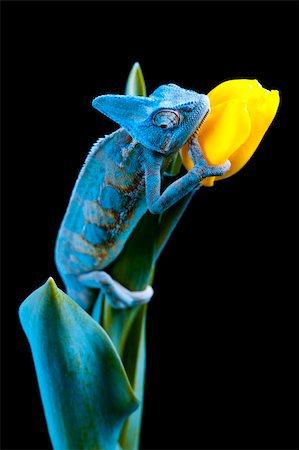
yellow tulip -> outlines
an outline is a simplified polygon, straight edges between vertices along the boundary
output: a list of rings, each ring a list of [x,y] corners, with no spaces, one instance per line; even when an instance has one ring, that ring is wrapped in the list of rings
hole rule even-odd
[[[211,187],[215,181],[226,178],[236,173],[244,166],[254,153],[274,118],[278,109],[280,99],[278,91],[265,89],[257,80],[237,79],[223,82],[214,88],[208,95],[210,101],[211,111],[205,122],[201,126],[198,135],[198,141],[209,164],[214,165],[222,164],[229,158],[231,165],[229,171],[222,176],[207,177],[200,184]],[[188,154],[188,144],[181,149],[181,156],[184,165],[188,171],[193,167],[193,163]]]

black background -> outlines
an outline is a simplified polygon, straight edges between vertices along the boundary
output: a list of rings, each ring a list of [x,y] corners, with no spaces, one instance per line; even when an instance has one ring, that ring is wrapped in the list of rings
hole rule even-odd
[[[45,423],[29,347],[18,319],[18,308],[21,302],[51,275],[62,286],[54,265],[53,250],[57,231],[78,172],[90,147],[97,138],[114,130],[117,126],[91,107],[93,97],[106,93],[123,93],[128,72],[136,60],[141,64],[149,94],[161,84],[171,82],[205,93],[224,80],[232,78],[257,78],[267,89],[279,89],[282,102],[277,116],[251,161],[235,176],[198,192],[173,234],[158,263],[154,282],[155,296],[149,307],[147,326],[147,375],[141,448],[146,449],[257,449],[296,448],[296,395],[296,309],[295,230],[296,195],[295,174],[297,164],[295,143],[298,76],[295,63],[297,56],[298,3],[293,2],[123,2],[2,2],[2,362],[2,449],[51,449]]]

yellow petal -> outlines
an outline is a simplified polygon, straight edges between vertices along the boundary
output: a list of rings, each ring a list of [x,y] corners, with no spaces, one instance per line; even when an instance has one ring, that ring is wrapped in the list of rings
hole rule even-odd
[[[188,149],[188,144],[186,144],[181,148],[180,153],[180,154],[183,164],[188,171],[194,166],[194,165],[190,157],[189,158]]]
[[[237,99],[225,102],[213,108],[208,118],[199,131],[198,139],[207,161],[211,165],[218,165],[224,163],[245,141],[248,137],[251,129],[249,116],[246,103],[242,100]]]
[[[218,165],[224,163],[245,141],[248,137],[250,132],[250,120],[246,104],[243,100],[238,99],[225,102],[213,108],[205,123],[201,126],[198,138],[200,145],[209,164],[214,165]],[[193,167],[193,163],[188,154],[188,144],[181,149],[181,156],[184,165],[188,171]],[[210,177],[202,184],[207,185],[212,185],[212,179],[216,177]]]
[[[201,185],[208,187],[212,187],[214,184],[216,177],[214,176],[210,177],[207,177],[200,182]]]
[[[268,91],[264,88],[264,92],[253,110],[249,109],[249,113],[251,121],[251,131],[247,140],[240,147],[237,151],[230,156],[231,166],[230,170],[222,177],[216,177],[216,179],[222,179],[232,175],[237,172],[246,164],[257,148],[273,120],[277,112],[280,100],[278,91],[274,90]]]
[[[243,99],[247,101],[258,98],[263,93],[264,89],[258,81],[254,79],[236,79],[226,81],[218,85],[210,91],[208,95],[210,102],[212,108],[217,105],[226,101],[238,98],[239,99]]]

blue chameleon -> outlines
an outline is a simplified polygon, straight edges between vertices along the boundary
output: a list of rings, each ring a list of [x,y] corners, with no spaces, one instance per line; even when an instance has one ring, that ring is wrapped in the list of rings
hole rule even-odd
[[[130,291],[109,275],[104,269],[112,263],[122,250],[128,238],[143,215],[148,209],[153,215],[162,213],[193,190],[198,189],[200,181],[205,177],[223,175],[230,167],[230,161],[218,166],[212,166],[207,163],[196,137],[200,126],[210,111],[209,99],[206,95],[182,88],[174,84],[166,84],[159,87],[148,97],[125,95],[101,95],[93,100],[91,105],[121,126],[116,131],[96,142],[91,149],[80,172],[72,193],[66,212],[59,230],[55,250],[55,261],[68,295],[86,310],[91,307],[100,289],[114,308],[126,308],[148,303],[154,293],[151,285],[142,291]],[[186,141],[194,167],[171,184],[161,193],[161,177]]]

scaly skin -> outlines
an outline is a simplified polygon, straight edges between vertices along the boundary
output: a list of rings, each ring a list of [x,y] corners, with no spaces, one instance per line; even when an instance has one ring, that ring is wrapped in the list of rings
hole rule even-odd
[[[76,275],[102,269],[111,263],[121,251],[129,235],[147,209],[144,193],[145,186],[144,179],[140,158],[140,149],[134,149],[128,158],[124,159],[119,149],[124,147],[130,143],[131,138],[124,129],[120,129],[104,139],[99,140],[92,148],[81,171],[71,197],[67,211],[59,231],[56,249],[56,260],[58,269],[65,275],[71,274]]]

